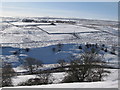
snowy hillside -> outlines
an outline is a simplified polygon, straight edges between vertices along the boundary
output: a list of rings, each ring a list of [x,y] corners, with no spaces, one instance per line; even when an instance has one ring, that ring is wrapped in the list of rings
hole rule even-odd
[[[52,81],[52,84],[46,85],[44,85],[32,86],[32,88],[82,88],[118,88],[118,69],[116,68],[120,68],[118,64],[118,48],[119,50],[118,41],[118,30],[117,25],[119,24],[115,21],[95,20],[86,19],[64,18],[54,18],[46,17],[48,18],[32,17],[24,17],[26,18],[21,17],[15,18],[9,17],[5,17],[4,16],[3,21],[0,25],[2,28],[0,31],[0,45],[2,52],[1,54],[0,52],[0,58],[3,62],[7,62],[11,64],[13,69],[17,74],[17,75],[12,77],[12,85],[14,86],[18,86],[31,79],[38,78],[37,74],[40,73],[46,73],[50,72],[51,76],[49,81]],[[58,62],[60,60],[65,60],[66,64],[66,66],[68,65],[69,66],[71,61],[76,59],[80,59],[81,55],[87,52],[89,53],[89,51],[91,51],[96,54],[99,55],[103,62],[105,62],[107,66],[103,67],[106,68],[111,72],[108,76],[103,78],[103,81],[93,82],[82,82],[66,83],[62,83],[63,80],[67,75],[66,71],[68,70],[69,72],[69,67],[61,72],[60,63],[59,65]],[[43,66],[39,67],[37,67],[38,71],[33,70],[36,73],[30,73],[29,69],[26,69],[24,65],[24,61],[25,61],[27,57],[34,58],[32,59],[37,60],[43,62]],[[56,68],[59,68],[60,70],[57,71]],[[96,63],[99,64],[99,62]]]
[[[28,56],[33,57],[40,60],[43,60],[44,63],[53,63],[57,62],[57,60],[65,58],[67,58],[73,53],[79,52],[81,51],[77,50],[79,45],[81,44],[90,43],[97,43],[101,45],[104,44],[108,47],[109,47],[110,49],[113,44],[117,49],[117,43],[118,39],[117,32],[118,32],[117,27],[117,22],[111,21],[94,20],[80,19],[68,19],[68,20],[64,18],[52,18],[48,19],[47,23],[40,22],[42,19],[42,21],[45,20],[46,22],[46,17],[45,19],[39,18],[35,17],[37,18],[29,18],[27,19],[39,21],[39,23],[37,22],[22,22],[23,18],[3,18],[3,22],[2,25],[3,29],[0,32],[0,42],[3,48],[3,55],[8,55],[7,57],[11,57],[9,55],[13,55],[13,53],[11,52],[17,51],[21,48],[30,48],[30,52],[25,52],[23,51],[21,55],[24,56]],[[52,49],[58,47],[55,45],[60,43],[65,45],[64,46],[60,52],[53,52]],[[51,23],[49,22],[55,22],[55,25],[47,25]],[[75,22],[74,24],[68,23],[65,22]],[[57,23],[58,21],[60,22],[61,21],[66,23]],[[110,56],[106,54],[104,54],[107,56]],[[14,48],[9,48],[12,47]]]
[[[117,38],[118,40],[117,31],[118,33],[117,26],[117,22],[107,21],[103,21],[95,20],[97,21],[83,20],[73,20],[77,23],[73,24],[65,23],[56,23],[57,20],[53,18],[53,19],[48,20],[51,21],[51,20],[55,22],[55,25],[46,25],[50,23],[43,23],[27,22],[23,22],[20,20],[18,20],[23,18],[15,19],[19,21],[14,21],[14,19],[7,18],[5,19],[3,19],[3,21],[2,25],[3,29],[0,32],[0,43],[2,43],[2,46],[11,46],[24,48],[27,47],[31,48],[40,47],[51,45],[59,43],[84,43],[88,42],[93,43],[102,43],[110,45],[114,44],[117,45]],[[63,21],[66,21],[66,19],[63,19]],[[33,18],[32,18],[33,20],[35,19]],[[17,44],[20,43],[20,45]],[[39,20],[38,18],[37,20]],[[106,27],[105,25],[106,23]],[[62,22],[62,19],[61,20]],[[14,22],[11,22],[12,21]]]
[[[80,50],[79,47],[81,44],[60,44],[63,46],[59,47],[59,44],[55,45],[53,45],[44,47],[36,48],[30,48],[28,52],[24,49],[18,48],[6,47],[2,49],[2,54],[1,58],[6,61],[7,59],[7,62],[12,62],[14,66],[14,64],[20,65],[20,63],[18,59],[22,58],[21,59],[28,57],[31,57],[41,61],[45,64],[54,64],[58,62],[58,60],[64,60],[69,62],[70,61],[70,57],[73,55],[79,55],[84,52],[84,50]],[[110,53],[110,51],[106,52],[102,50],[100,50],[99,53],[102,56],[104,56],[104,59],[105,61],[110,63],[111,65],[115,65],[117,68],[118,64],[118,56]],[[17,55],[14,54],[14,52],[19,52],[20,49],[21,51],[21,53]],[[108,46],[108,50],[111,50],[110,46],[109,48]],[[84,46],[84,44],[82,44],[83,48]]]

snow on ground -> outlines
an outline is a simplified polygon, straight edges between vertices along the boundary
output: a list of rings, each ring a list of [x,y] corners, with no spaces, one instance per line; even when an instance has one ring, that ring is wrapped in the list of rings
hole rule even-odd
[[[14,87],[15,88],[118,88],[118,81],[113,81],[115,82],[111,81],[107,81],[109,82],[95,82],[87,83],[89,82],[85,83],[86,82],[82,83],[84,82],[80,83],[66,83],[58,84],[44,85],[38,86],[40,85],[36,86],[28,86]]]
[[[59,40],[63,40],[70,39],[72,35],[66,34],[68,35],[59,35],[61,34],[53,35],[49,35],[46,33],[38,29],[34,28],[28,30],[28,28],[19,28],[14,26],[9,28],[8,28],[3,31],[1,35],[0,42],[1,43],[24,43],[36,41],[42,41],[43,42],[48,41]]]
[[[44,70],[57,67],[60,65],[58,64],[43,64],[43,66],[38,69],[44,69]],[[28,71],[23,67],[25,66],[21,65],[17,67],[12,68],[16,71],[14,72],[20,72],[18,73],[23,72]]]
[[[53,81],[54,84],[60,83],[64,78],[67,74],[63,72],[64,73],[52,73]]]
[[[16,22],[12,22],[12,24],[17,25],[21,25],[21,27],[12,26],[11,24],[5,23],[3,24],[3,28],[4,27],[2,31],[0,31],[0,44],[1,42],[3,46],[5,46],[20,47],[18,44],[19,43],[21,43],[21,47],[30,47],[28,48],[39,47],[50,45],[51,45],[59,43],[76,43],[80,42],[85,43],[85,42],[100,43],[107,43],[109,45],[116,44],[117,42],[118,36],[117,38],[116,33],[119,31],[114,29],[116,27],[105,27],[106,24],[107,25],[116,24],[116,22],[112,22],[98,21],[94,21],[84,20],[79,22],[80,25],[75,24],[77,25],[64,24],[66,23],[61,24],[51,25],[47,25],[49,23],[46,23],[46,25],[41,25],[38,26],[44,30],[38,29],[38,28],[33,26],[25,27],[23,26],[26,25],[36,25],[41,23],[30,23]],[[100,23],[99,29],[101,30],[97,30],[94,28],[88,28],[83,26],[85,25],[89,25],[93,23],[99,25]],[[76,35],[80,38],[78,39],[73,35],[69,33],[78,33]],[[51,34],[48,34],[49,32]],[[107,32],[102,32],[105,31]],[[111,33],[106,33],[109,32]],[[41,24],[43,24],[42,22]],[[47,31],[48,33],[46,33]],[[105,22],[105,25],[104,24]]]
[[[16,76],[12,78],[12,82],[14,86],[15,86],[30,79],[32,78],[36,78],[38,76],[34,75],[22,75],[20,76]]]
[[[23,67],[23,66],[18,66],[20,67],[13,68],[15,72],[24,72],[29,71],[27,70],[24,68]]]
[[[116,63],[117,65],[118,61],[118,56],[107,53],[104,54],[104,58],[107,62],[107,59],[109,63]]]
[[[29,22],[13,22],[12,24],[19,26],[23,26],[30,25],[50,25],[52,23],[41,23]]]
[[[60,60],[63,59],[67,61],[71,61],[70,60],[71,55],[80,55],[81,52],[82,54],[83,50],[81,50],[78,48],[80,44],[62,44],[62,47],[60,48],[59,49],[58,45],[52,45],[44,47],[34,48],[30,48],[29,52],[27,52],[24,50],[22,50],[22,52],[19,56],[19,57],[13,54],[13,52],[18,51],[19,51],[20,48],[5,47],[2,51],[3,51],[1,58],[4,60],[8,59],[6,60],[9,62],[13,62],[17,64],[18,62],[18,66],[20,64],[18,60],[20,59],[18,58],[22,58],[23,59],[27,57],[31,57],[41,61],[45,64],[52,64],[50,65],[57,63],[59,59]],[[110,63],[111,65],[115,65],[117,68],[118,64],[118,56],[110,53],[111,52],[105,52],[101,50],[99,53],[103,56],[105,61]],[[44,68],[46,68],[49,66],[44,66]],[[111,47],[108,47],[108,51],[110,48]],[[85,45],[83,44],[82,44],[83,46]],[[54,48],[55,50],[52,49]],[[59,50],[61,51],[58,51]]]
[[[108,32],[117,36],[118,36],[118,29],[116,28],[114,28],[103,26],[99,27],[98,28],[104,31]]]
[[[106,33],[102,32],[100,33],[90,33],[82,34],[78,34],[82,43],[89,42],[93,43],[97,43],[102,44],[103,43],[107,45],[111,45],[116,44],[117,46],[118,38],[117,36],[113,36],[113,35]],[[93,37],[94,37],[94,38],[93,39]]]
[[[36,75],[19,75],[21,76],[16,76],[12,78],[12,82],[14,86],[18,86],[16,85],[23,83],[21,82],[26,82],[28,80],[34,78],[38,78],[36,77],[40,78]],[[50,79],[51,80],[52,80],[54,84],[59,83],[63,80],[66,75],[66,73],[62,72],[64,73],[52,73]]]
[[[54,79],[54,84],[45,85],[31,86],[18,86],[13,88],[19,88],[17,87],[22,88],[118,88],[118,79],[119,81],[118,76],[118,70],[116,69],[111,69],[113,70],[109,69],[111,73],[108,75],[109,76],[104,78],[105,81],[97,82],[84,82],[70,83],[60,83],[63,79],[65,75],[65,73],[53,73],[52,76]],[[16,85],[20,83],[21,83],[21,79],[23,82],[31,78],[35,78],[35,75],[25,75],[23,76],[18,76],[15,78],[13,78],[13,82],[15,86]],[[55,83],[59,83],[60,84],[55,84]]]
[[[109,69],[111,73],[110,72],[109,76],[104,78],[105,81],[113,81],[120,80],[119,73],[119,71],[120,69],[111,69],[113,70]]]
[[[45,63],[55,63],[60,59],[68,58],[71,54],[76,54],[80,52],[75,47],[80,44],[85,44],[86,42],[91,43],[105,44],[108,46],[117,45],[118,40],[118,36],[117,35],[118,31],[116,27],[110,27],[115,24],[116,26],[117,22],[108,21],[90,20],[81,20],[75,22],[80,22],[76,25],[65,24],[57,24],[54,26],[43,23],[26,23],[18,22],[20,18],[14,19],[16,18],[4,18],[4,22],[2,25],[2,30],[0,30],[0,44],[7,48],[3,48],[3,52],[0,58],[4,59],[3,60],[7,59],[7,61],[14,63],[16,66],[18,63],[18,57],[14,56],[12,52],[21,48],[30,48],[30,52],[26,53],[23,53],[24,55],[32,57],[41,60]],[[95,82],[89,83],[91,82],[77,83],[73,83],[55,84],[49,85],[33,86],[31,87],[42,88],[117,88],[118,86],[117,70],[111,70],[112,73],[102,82]],[[35,78],[37,76],[35,75],[26,75],[22,76],[18,76],[13,78],[13,84],[16,85],[21,82],[25,82],[27,80],[31,78]],[[105,60],[110,62],[115,64],[110,64],[116,66],[118,61],[117,55],[113,55],[109,53],[105,53],[104,56],[105,56]],[[58,83],[62,80],[65,75],[65,73],[53,73],[52,75],[54,79],[54,83]],[[62,49],[60,52],[53,52],[52,49],[58,43],[66,44]],[[17,72],[21,72],[26,71],[23,67],[17,67],[13,69]],[[46,69],[51,67],[55,67],[55,65],[51,64],[49,65],[44,65],[44,69]],[[5,21],[9,21],[13,24],[21,27],[12,26],[11,24],[5,23]],[[85,26],[92,26],[92,25],[100,30],[96,30],[95,28],[89,28]],[[40,25],[37,27],[40,27],[39,29],[36,27],[33,27],[35,25]],[[78,37],[80,38],[76,38],[75,35]],[[11,48],[13,47],[18,47],[16,48]],[[28,27],[24,27],[26,26],[30,26]],[[72,34],[77,33],[74,35]],[[34,25],[32,26],[29,25]],[[10,46],[12,47],[7,47]]]
[[[86,28],[86,27],[79,26],[66,24],[57,24],[54,26],[48,26],[50,27],[46,26],[38,26],[41,28],[50,33],[71,33],[84,32],[89,32],[98,31],[98,30]]]

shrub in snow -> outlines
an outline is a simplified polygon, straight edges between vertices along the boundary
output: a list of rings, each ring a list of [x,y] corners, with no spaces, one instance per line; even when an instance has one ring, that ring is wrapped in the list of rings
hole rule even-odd
[[[102,50],[104,50],[103,46],[101,49]]]
[[[59,43],[56,45],[56,48],[52,48],[52,51],[55,52],[60,52],[63,46],[63,44]]]
[[[84,45],[88,48],[89,48],[91,44],[86,43],[88,44]]]
[[[105,47],[105,44],[102,44],[102,47]]]
[[[58,61],[58,62],[60,66],[61,68],[62,66],[61,70],[64,70],[63,66],[64,67],[66,65],[66,61],[63,59],[59,60]]]
[[[97,53],[96,49],[92,47],[91,49],[91,53]]]
[[[63,46],[63,44],[59,43],[58,42],[57,47],[61,49]]]
[[[52,48],[52,51],[55,52],[56,52],[56,48]]]
[[[98,48],[98,44],[96,42],[95,47]]]
[[[14,55],[17,55],[18,53],[18,51],[13,52]]]
[[[51,23],[51,25],[57,25],[55,23]]]
[[[25,51],[28,52],[31,50],[28,48],[26,48]]]
[[[112,54],[116,55],[115,51],[115,47],[113,45],[111,48],[111,54]]]
[[[108,51],[106,47],[104,51],[107,52]]]
[[[82,49],[82,46],[79,46],[79,49]]]

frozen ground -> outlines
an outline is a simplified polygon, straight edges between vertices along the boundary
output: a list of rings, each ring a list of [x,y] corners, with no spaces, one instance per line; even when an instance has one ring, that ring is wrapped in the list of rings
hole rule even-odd
[[[114,81],[109,81],[107,82],[99,82],[85,83],[66,83],[58,84],[44,85],[38,86],[40,85],[36,86],[30,86],[16,87],[17,88],[118,88],[118,82],[116,81],[112,82]]]
[[[26,81],[32,78],[37,78],[39,76],[33,75],[21,75],[19,76],[13,77],[12,80],[14,86],[16,86],[21,83]],[[64,78],[66,74],[64,73],[52,73],[51,78],[50,76],[50,80],[52,80],[54,84],[57,84],[61,82]]]
[[[83,19],[71,20],[76,22],[75,24],[61,23],[54,23],[57,25],[48,25],[51,23],[24,23],[20,20],[24,18],[3,18],[3,23],[0,23],[0,26],[2,26],[2,28],[0,31],[0,44],[2,47],[2,54],[0,54],[0,58],[5,61],[10,62],[15,66],[14,69],[17,72],[22,72],[27,71],[18,65],[20,65],[19,58],[23,58],[27,56],[35,58],[39,60],[43,60],[44,63],[51,63],[48,65],[44,65],[43,69],[54,67],[56,66],[52,63],[56,63],[59,59],[69,59],[69,58],[71,54],[75,54],[76,55],[81,53],[82,51],[78,50],[78,47],[80,44],[91,43],[105,44],[108,48],[109,51],[112,45],[113,46],[117,49],[118,49],[118,34],[117,36],[118,30],[117,25],[118,23],[114,21],[91,20]],[[66,73],[52,73],[52,75],[54,79],[54,84],[50,85],[30,86],[33,88],[118,88],[118,70],[114,69],[110,70],[112,72],[108,77],[104,78],[105,80],[106,81],[99,82],[95,82],[73,83],[66,83],[60,84],[60,81],[64,78],[65,74]],[[102,52],[101,50],[100,55],[104,55],[104,56],[105,61],[109,62],[110,65],[117,66],[118,64],[118,56],[116,55],[111,55],[113,54]],[[31,78],[35,78],[37,76],[35,75],[20,75],[22,76],[17,76],[13,78],[12,79],[15,86],[20,83],[25,81]],[[29,47],[30,51],[28,52],[22,51],[20,55],[18,56],[13,55],[13,52],[18,51],[20,50],[18,49],[24,49]],[[58,43],[64,44],[60,52],[53,52],[53,48],[56,48]],[[57,20],[66,21],[70,21],[63,18],[50,18],[49,20],[54,22]],[[39,18],[30,18],[32,19],[39,20]],[[27,87],[25,88],[29,88],[31,87]]]
[[[118,88],[118,82],[120,79],[118,76],[118,70],[116,69],[109,69],[110,72],[111,70],[111,74],[109,74],[107,78],[106,76],[104,79],[104,81],[100,82],[84,82],[70,83],[60,83],[63,79],[65,77],[65,73],[54,73],[52,74],[52,78],[56,79],[52,82],[54,82],[54,84],[46,85],[30,86],[32,87],[28,86],[17,86],[18,89],[18,87],[21,88]],[[33,75],[25,75],[23,76],[18,76],[13,78],[12,81],[13,79],[13,84],[16,85],[20,83],[22,82],[20,81],[24,82],[31,78],[35,78],[37,76]]]
[[[23,59],[27,57],[31,57],[41,61],[45,64],[54,64],[58,62],[58,60],[61,60],[62,59],[69,62],[70,60],[71,55],[78,55],[78,56],[85,51],[79,49],[78,46],[79,48],[80,44],[62,44],[62,47],[60,48],[59,49],[58,45],[52,45],[44,47],[34,48],[30,48],[29,52],[26,52],[24,49],[20,52],[22,53],[18,55],[14,55],[13,52],[17,51],[17,53],[20,49],[21,48],[17,48],[7,47],[3,48],[1,57],[4,61],[11,62],[12,62],[14,66],[16,66],[20,64],[19,60],[20,58]],[[103,56],[105,61],[110,63],[112,65],[117,67],[118,65],[118,56],[110,53],[111,47],[108,47],[109,52],[108,50],[108,52],[101,51],[103,50],[99,51],[100,56]],[[83,44],[82,44],[83,46],[85,45]],[[55,51],[53,49],[54,47]],[[59,50],[61,51],[58,51]]]
[[[0,43],[2,43],[2,46],[22,47],[23,48],[27,47],[31,48],[48,46],[51,45],[59,43],[83,43],[87,42],[94,43],[105,43],[109,45],[115,44],[116,46],[118,37],[117,35],[118,31],[116,26],[117,24],[117,22],[108,21],[90,20],[92,21],[86,20],[76,20],[76,24],[71,25],[73,24],[58,23],[54,23],[57,25],[47,25],[50,23],[27,23],[20,22],[18,18],[14,20],[9,18],[7,19],[5,19],[4,23],[2,23],[2,29],[0,32]],[[5,22],[6,21],[10,20],[8,21],[13,20],[13,22],[8,22],[10,23]],[[51,19],[54,21],[57,19]],[[35,26],[36,25],[38,26]]]
[[[54,33],[52,34],[57,33],[78,33],[87,32],[85,33],[89,32],[93,32],[98,31],[98,30],[86,28],[86,27],[79,26],[75,25],[63,24],[57,24],[54,26],[38,26],[41,28],[50,33]]]
[[[50,60],[52,64],[53,63],[54,63],[59,59],[63,59],[60,57],[68,58],[70,54],[78,52],[79,54],[79,51],[70,49],[77,49],[74,47],[79,47],[76,45],[88,43],[93,43],[104,44],[108,46],[110,48],[113,44],[117,49],[118,41],[117,31],[118,32],[116,25],[117,25],[117,22],[110,21],[92,20],[84,20],[77,19],[79,20],[72,20],[76,22],[76,24],[56,23],[55,24],[57,25],[47,25],[51,23],[29,23],[21,22],[21,20],[19,20],[23,18],[3,18],[2,29],[0,32],[0,42],[2,46],[7,48],[3,48],[3,52],[2,55],[7,55],[3,58],[8,58],[10,57],[15,58],[13,57],[12,53],[20,48],[30,48],[30,52],[26,53],[25,52],[20,55],[23,56],[31,56],[31,57],[45,61],[45,63],[49,63]],[[59,43],[60,43],[64,44],[64,47],[63,47],[61,52],[55,53],[53,53],[52,48],[54,48],[57,46],[53,46]],[[117,60],[116,56],[108,54],[105,54],[106,57],[109,58],[109,61],[115,61]],[[66,19],[56,19],[52,18],[51,21],[60,20],[66,21]],[[38,18],[30,18],[32,19],[39,20]],[[14,61],[16,59],[13,59],[13,60]],[[36,25],[38,26],[33,26]],[[17,47],[16,49],[14,48]],[[110,58],[108,57],[111,56]],[[9,20],[9,24],[8,22]]]

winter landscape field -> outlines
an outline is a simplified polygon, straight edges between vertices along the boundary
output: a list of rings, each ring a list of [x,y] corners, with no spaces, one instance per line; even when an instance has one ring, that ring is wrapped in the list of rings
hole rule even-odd
[[[33,87],[44,88],[82,88],[116,88],[118,87],[118,67],[119,69],[118,60],[118,42],[117,44],[118,36],[118,31],[117,27],[118,23],[115,21],[92,20],[88,19],[55,18],[41,18],[37,17],[31,18],[9,18],[5,17],[7,18],[2,18],[2,28],[0,32],[0,38],[1,36],[0,41],[2,49],[1,60],[5,63],[12,65],[14,72],[18,74],[12,77],[11,78],[11,82],[12,86],[28,86],[30,85],[26,82],[33,79]],[[105,70],[110,71],[110,72],[107,76],[103,77],[102,76],[102,81],[93,81],[95,82],[87,81],[82,82],[64,83],[63,81],[65,77],[70,73],[66,72],[71,61],[74,60],[80,59],[81,55],[92,50],[93,47],[97,52],[96,51],[106,64],[105,65],[107,66],[104,66]],[[28,66],[27,69],[24,65],[26,58],[33,59],[38,62],[42,62],[43,63],[42,67],[40,64],[37,68],[33,68],[33,72],[31,74]],[[43,78],[46,74],[47,73],[49,72],[48,82],[46,82],[50,85],[39,84],[39,83],[35,84],[34,80],[39,80],[40,75],[38,74],[40,73],[44,73]],[[28,63],[30,65],[35,65],[39,64],[32,61],[31,60],[32,64]],[[64,68],[62,71],[61,68],[60,68],[62,64]]]
[[[1,64],[0,67],[0,71],[3,75],[0,75],[1,87],[6,88],[119,88],[118,81],[119,83],[120,78],[118,74],[120,67],[118,58],[119,52],[119,46],[118,41],[119,35],[118,26],[119,24],[116,18],[118,14],[117,13],[117,3],[101,3],[93,3],[71,2],[73,3],[67,2],[22,2],[19,3],[15,2],[7,2],[2,4],[2,17],[0,14],[0,60]]]

